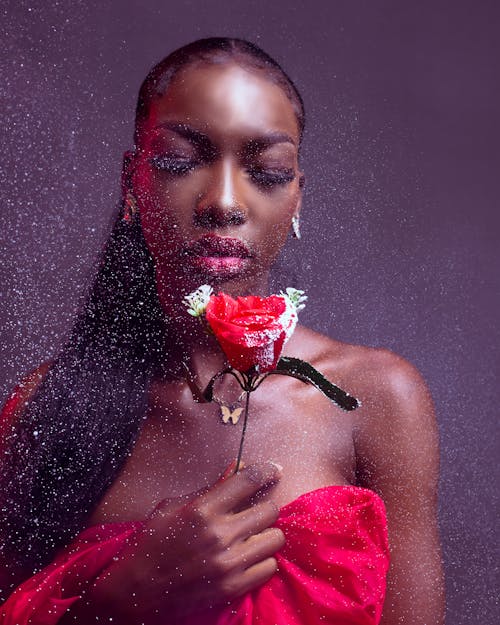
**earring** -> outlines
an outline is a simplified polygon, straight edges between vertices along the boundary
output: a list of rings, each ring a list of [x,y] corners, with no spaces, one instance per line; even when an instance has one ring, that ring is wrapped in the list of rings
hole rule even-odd
[[[292,219],[292,225],[293,235],[296,239],[300,239],[301,237],[299,221],[299,219],[297,216],[293,216]]]
[[[138,211],[137,203],[135,198],[131,191],[127,191],[123,206],[123,218],[126,223],[131,223],[135,217]]]

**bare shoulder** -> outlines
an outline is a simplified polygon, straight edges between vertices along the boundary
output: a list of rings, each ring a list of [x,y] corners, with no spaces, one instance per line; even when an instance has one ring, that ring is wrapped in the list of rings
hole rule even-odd
[[[391,443],[403,447],[412,443],[428,448],[437,446],[437,428],[432,397],[423,376],[415,365],[390,349],[351,344],[333,339],[300,326],[295,342],[289,346],[287,353],[308,361],[330,380],[361,401],[361,406],[353,415],[353,435],[358,448],[365,456],[377,449],[380,454],[388,454]]]
[[[362,405],[354,412],[353,431],[359,482],[389,496],[388,492],[397,476],[398,491],[405,482],[412,493],[420,489],[431,499],[435,496],[439,463],[439,438],[433,399],[423,376],[415,365],[400,355],[387,348],[377,348],[340,342],[314,333],[315,354],[311,353],[316,366],[330,379],[361,401]],[[313,338],[308,332],[305,336]]]
[[[384,395],[399,396],[406,396],[426,387],[425,382],[421,374],[413,364],[400,355],[387,348],[367,346],[340,341],[314,331],[303,326],[299,326],[296,341],[291,341],[286,353],[309,361],[315,366],[320,367],[326,372],[342,376],[350,383],[376,394],[379,398]]]
[[[399,490],[405,482],[413,496],[418,489],[425,490],[429,499],[435,496],[439,462],[439,438],[433,400],[424,378],[416,366],[400,355],[386,348],[376,348],[339,342],[301,327],[298,339],[307,346],[298,357],[307,359],[331,380],[361,401],[361,407],[353,412],[352,431],[359,482],[387,495],[395,480]]]

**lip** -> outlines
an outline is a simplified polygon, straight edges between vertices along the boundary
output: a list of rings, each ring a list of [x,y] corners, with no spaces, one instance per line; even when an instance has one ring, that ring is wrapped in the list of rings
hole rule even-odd
[[[231,274],[238,273],[246,267],[248,262],[247,258],[231,256],[196,256],[191,258],[192,265],[198,269],[211,274]]]
[[[198,239],[187,244],[183,249],[184,255],[207,259],[207,258],[220,259],[241,259],[250,258],[252,255],[248,246],[240,239],[229,237],[223,237],[215,235],[205,235]]]
[[[193,271],[201,278],[217,282],[233,279],[248,271],[253,255],[248,245],[240,239],[215,235],[205,235],[198,239],[187,243],[181,251],[188,270]]]

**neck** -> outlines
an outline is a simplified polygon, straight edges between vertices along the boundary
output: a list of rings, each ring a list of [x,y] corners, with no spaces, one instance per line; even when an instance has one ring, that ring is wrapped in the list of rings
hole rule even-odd
[[[175,377],[185,377],[185,370],[186,366],[194,377],[203,385],[217,372],[228,366],[226,359],[215,337],[208,333],[206,326],[202,320],[190,317],[184,309],[184,317],[182,324],[174,323],[170,325],[166,340],[165,357],[166,371]]]

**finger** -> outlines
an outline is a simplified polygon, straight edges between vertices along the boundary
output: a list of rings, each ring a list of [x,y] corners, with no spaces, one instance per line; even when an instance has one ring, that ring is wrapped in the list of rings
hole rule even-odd
[[[279,508],[272,500],[267,500],[233,515],[230,522],[235,538],[246,539],[253,535],[258,534],[275,523],[279,515]]]
[[[206,486],[201,488],[190,496],[194,499],[206,493],[217,484],[221,483],[232,475],[236,468],[237,460],[233,459],[229,464],[213,486]],[[158,503],[148,517],[149,518],[153,517],[155,513],[163,511],[164,513],[177,507],[179,507],[179,499],[177,498],[173,500],[169,498],[165,498]],[[244,468],[245,463],[241,461],[239,467]]]
[[[281,529],[277,528],[268,528],[259,534],[253,536],[241,543],[238,549],[240,552],[240,559],[244,569],[248,569],[254,565],[275,555],[285,544],[285,537]]]
[[[250,538],[245,541],[241,541],[233,545],[228,549],[221,553],[213,560],[212,573],[216,577],[224,577],[238,575],[243,571],[252,567],[257,564],[274,556],[285,544],[285,538],[283,532],[278,528],[268,528],[263,532]]]
[[[224,471],[217,480],[214,485],[201,487],[198,491],[191,494],[191,500],[199,497],[207,492],[216,485],[222,482],[228,478],[234,473],[238,461],[234,458],[228,465]],[[149,519],[159,512],[167,512],[179,507],[180,503],[179,498],[172,499],[170,498],[165,498],[159,502],[148,516]],[[241,469],[245,467],[245,463],[241,460],[239,465]]]
[[[260,464],[254,464],[246,467],[236,474],[231,476],[223,481],[217,483],[206,493],[197,499],[195,503],[196,507],[209,513],[218,514],[228,512],[235,508],[241,503],[265,487],[275,483],[281,478],[282,468],[278,465],[272,462],[268,462]]]
[[[277,562],[274,557],[270,557],[262,561],[239,573],[232,575],[225,580],[222,585],[222,591],[227,599],[234,599],[247,593],[262,585],[274,575],[277,570]]]

